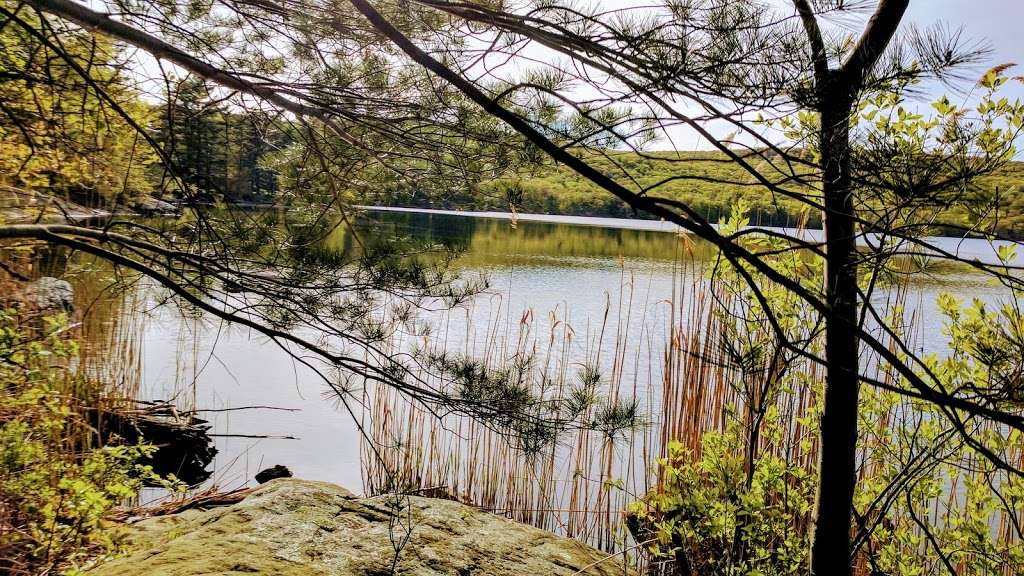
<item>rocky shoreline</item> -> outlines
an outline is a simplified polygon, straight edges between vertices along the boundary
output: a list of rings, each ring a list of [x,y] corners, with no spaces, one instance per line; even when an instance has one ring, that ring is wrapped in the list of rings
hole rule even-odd
[[[227,506],[188,510],[174,514],[144,519],[129,525],[130,554],[101,565],[89,573],[101,576],[180,576],[202,574],[256,574],[330,576],[380,576],[391,574],[426,576],[518,576],[523,575],[568,576],[581,575],[604,576],[632,574],[621,554],[610,556],[584,544],[453,501],[415,496],[358,497],[338,486],[329,483],[278,478],[251,490],[242,500]]]
[[[79,222],[107,218],[114,216],[172,215],[180,213],[180,206],[157,197],[148,195],[134,199],[128,202],[118,202],[111,206],[97,206],[81,203],[64,196],[9,186],[0,186],[0,221],[10,224],[40,222]]]

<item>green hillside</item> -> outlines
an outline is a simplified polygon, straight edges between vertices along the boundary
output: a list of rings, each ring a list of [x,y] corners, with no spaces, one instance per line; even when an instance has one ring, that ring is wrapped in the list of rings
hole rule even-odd
[[[635,153],[619,152],[603,157],[592,157],[590,161],[607,174],[619,176],[619,181],[633,189],[640,189],[665,181],[657,190],[656,195],[684,202],[714,221],[727,214],[738,199],[743,198],[752,206],[752,220],[765,225],[794,225],[800,221],[801,204],[795,200],[771,194],[762,187],[753,184],[753,179],[740,167],[719,154],[707,152],[672,153],[668,152],[650,153],[655,158],[645,158]],[[485,183],[477,193],[462,196],[434,198],[428,196],[396,198],[396,203],[414,206],[474,210],[508,210],[511,197],[520,212],[619,217],[634,216],[626,205],[564,166],[547,166],[532,173]],[[998,190],[1001,195],[1002,213],[993,218],[998,232],[1024,238],[1024,162],[1014,162],[995,175],[985,178],[980,187],[990,193]],[[942,215],[945,221],[965,224],[971,220],[962,209],[955,208]],[[820,226],[818,214],[808,214],[808,226]],[[712,182],[692,177],[712,179],[731,183]],[[688,178],[671,180],[682,175]]]

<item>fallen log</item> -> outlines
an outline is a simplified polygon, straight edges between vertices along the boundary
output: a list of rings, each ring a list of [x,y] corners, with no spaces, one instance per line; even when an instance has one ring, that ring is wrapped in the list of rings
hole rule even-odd
[[[161,476],[172,474],[188,485],[197,485],[208,479],[212,472],[207,470],[217,452],[210,434],[211,427],[206,420],[196,417],[194,413],[181,413],[170,402],[152,402],[134,401],[127,405],[110,402],[108,407],[86,409],[88,420],[98,433],[100,443],[105,444],[116,440],[131,445],[144,443],[156,446],[157,450],[144,464],[151,465],[156,473]]]

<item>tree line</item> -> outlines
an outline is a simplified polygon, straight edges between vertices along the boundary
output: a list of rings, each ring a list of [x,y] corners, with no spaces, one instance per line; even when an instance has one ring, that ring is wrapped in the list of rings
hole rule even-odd
[[[95,70],[87,83],[75,75],[75,66],[45,56],[43,41],[19,29],[7,26],[0,34],[5,49],[3,66],[8,72],[1,86],[6,102],[0,118],[0,144],[5,152],[2,179],[13,187],[58,190],[90,205],[114,200],[129,203],[147,196],[178,198],[178,187],[188,186],[206,201],[270,204],[279,190],[278,180],[289,160],[287,149],[298,141],[292,129],[264,111],[246,110],[199,77],[167,78],[158,94],[147,94],[133,85],[138,75],[128,72],[129,51],[107,39],[87,39],[78,31],[62,32],[66,54]],[[821,225],[820,214],[807,212],[799,201],[771,194],[770,188],[757,186],[738,165],[716,152],[644,152],[604,150],[589,159],[603,170],[621,169],[630,173],[641,186],[658,186],[660,193],[691,206],[709,221],[727,218],[738,199],[748,203],[754,223],[774,226]],[[646,217],[622,201],[603,196],[601,188],[556,162],[528,163],[462,190],[424,187],[395,179],[359,201],[417,207],[516,211],[614,217]],[[976,184],[987,196],[1001,195],[1001,211],[987,215],[994,231],[1017,238],[1024,230],[1024,168],[1012,161]],[[105,95],[154,137],[152,142],[142,141],[132,127],[93,95],[89,84],[102,85]],[[688,162],[690,171],[706,178],[672,181],[671,159]],[[951,205],[946,219],[961,225],[975,215]],[[162,163],[156,150],[160,149],[168,162]]]
[[[277,172],[266,165],[271,154],[289,144],[289,136],[267,121],[232,108],[201,79],[193,77],[169,78],[155,99],[146,95],[129,69],[132,55],[123,45],[76,30],[63,30],[48,37],[39,33],[46,28],[39,16],[24,16],[36,30],[6,24],[0,32],[3,107],[0,111],[0,182],[11,190],[40,191],[61,195],[88,206],[131,205],[150,197],[181,198],[184,187],[196,191],[205,201],[268,202],[277,192]],[[52,50],[60,45],[61,58]]]
[[[659,187],[661,194],[690,206],[705,219],[714,222],[730,218],[737,202],[744,202],[749,208],[750,221],[757,225],[784,227],[821,227],[821,214],[807,210],[803,204],[790,198],[776,196],[760,186],[751,186],[742,169],[729,161],[724,155],[712,152],[677,152],[649,151],[642,154],[629,151],[612,151],[602,155],[594,155],[591,161],[608,171],[619,165],[629,171],[641,186],[651,186],[671,179],[673,173],[669,165],[658,159],[672,158],[688,162],[688,171],[714,178],[719,182],[677,181]],[[481,183],[475,192],[456,196],[419,194],[414,191],[398,191],[392,196],[381,200],[386,203],[405,206],[464,210],[507,211],[511,205],[519,212],[627,218],[645,218],[649,215],[631,210],[627,203],[603,194],[600,188],[566,167],[554,163],[537,167],[529,167],[503,178]],[[1024,162],[1011,162],[977,182],[978,193],[993,197],[1000,196],[1000,210],[985,214],[986,229],[1018,240],[1024,233]],[[963,227],[980,215],[956,205],[947,207],[942,219]],[[958,236],[958,229],[946,230],[939,224],[933,234]]]

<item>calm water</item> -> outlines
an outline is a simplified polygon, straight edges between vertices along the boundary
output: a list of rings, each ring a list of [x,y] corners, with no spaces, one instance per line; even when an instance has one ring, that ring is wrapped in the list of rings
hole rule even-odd
[[[620,326],[632,339],[655,338],[667,331],[676,262],[683,250],[692,250],[697,258],[710,253],[707,247],[684,240],[665,222],[521,215],[514,228],[505,214],[464,215],[450,212],[371,211],[376,227],[463,247],[465,251],[458,264],[466,275],[486,274],[493,288],[470,305],[452,313],[443,337],[478,354],[490,336],[512,336],[524,311],[533,311],[535,335],[546,337],[555,319],[567,320],[577,335],[569,356],[583,360],[600,347],[605,358],[612,356],[613,337],[598,341],[600,318],[610,309],[612,330]],[[294,411],[259,409],[207,413],[217,434],[287,436],[297,439],[219,437],[215,476],[224,488],[244,484],[261,468],[282,463],[302,478],[334,481],[358,492],[361,488],[359,437],[352,419],[324,396],[319,378],[272,343],[249,331],[197,318],[184,318],[176,309],[143,299],[147,312],[139,321],[141,396],[146,399],[174,399],[184,407],[208,409],[272,406]],[[960,275],[917,277],[914,299],[923,324],[921,347],[942,350],[941,323],[934,311],[934,299],[941,290],[993,301],[1000,292],[977,276]],[[644,387],[658,381],[660,366],[630,361],[622,380]],[[994,249],[985,242],[967,241],[943,246],[987,260]],[[626,309],[631,296],[632,322],[616,321],[618,310]]]

